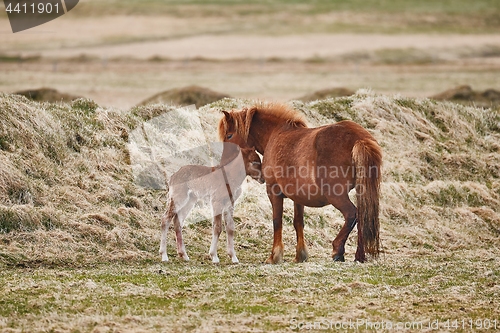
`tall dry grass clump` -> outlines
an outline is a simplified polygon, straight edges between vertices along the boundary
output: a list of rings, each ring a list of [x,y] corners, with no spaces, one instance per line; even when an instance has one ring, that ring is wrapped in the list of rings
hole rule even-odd
[[[210,89],[198,86],[186,86],[186,87],[170,89],[156,94],[139,103],[139,106],[141,106],[161,103],[173,105],[183,106],[196,105],[197,108],[219,100],[230,97],[229,95],[214,91]]]
[[[128,148],[129,134],[142,123],[172,109],[161,105],[139,107],[129,111],[102,108],[91,100],[79,99],[67,105],[32,102],[21,96],[0,94],[0,263],[6,265],[84,265],[104,262],[158,260],[159,222],[165,206],[166,190],[149,190],[138,186],[134,180]],[[358,91],[355,95],[306,103],[295,102],[294,107],[305,115],[312,127],[346,119],[358,122],[372,133],[381,145],[384,154],[380,209],[381,244],[386,254],[414,255],[440,253],[446,255],[454,253],[467,256],[498,254],[498,237],[500,233],[500,116],[498,111],[457,105],[451,103],[376,95],[368,91]],[[247,192],[240,199],[234,212],[237,230],[236,245],[243,261],[253,261],[265,258],[272,241],[271,207],[265,194],[265,187],[249,180]],[[333,207],[306,208],[305,234],[312,260],[330,260],[331,242],[343,223],[343,219]],[[209,140],[216,141],[216,125],[220,117],[219,111],[251,105],[253,101],[226,99],[203,107],[199,113],[204,134]],[[194,261],[208,251],[210,240],[210,221],[204,221],[185,227],[188,251]],[[288,201],[285,206],[284,242],[291,260],[295,238],[291,221],[294,206]],[[347,255],[354,257],[356,238],[353,234],[347,244]]]
[[[38,261],[55,264],[63,262],[81,264],[105,260],[150,257],[149,248],[153,246],[155,221],[160,210],[159,193],[153,193],[135,186],[129,168],[127,145],[129,129],[142,120],[138,117],[115,110],[101,108],[91,100],[80,99],[66,105],[32,102],[23,97],[12,95],[0,95],[0,236],[1,242],[0,261],[9,264],[29,263]]]

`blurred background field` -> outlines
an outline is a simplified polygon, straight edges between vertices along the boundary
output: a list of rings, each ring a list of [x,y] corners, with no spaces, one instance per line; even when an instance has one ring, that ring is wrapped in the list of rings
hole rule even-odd
[[[467,1],[169,1],[89,1],[83,1],[70,13],[43,26],[12,35],[5,13],[0,14],[0,91],[8,92],[45,87],[57,89],[65,93],[91,98],[102,105],[128,108],[162,91],[193,85],[201,86],[235,97],[286,101],[327,88],[372,89],[377,92],[415,97],[428,97],[457,86],[468,85],[477,90],[498,89],[500,64],[500,2],[491,0]]]

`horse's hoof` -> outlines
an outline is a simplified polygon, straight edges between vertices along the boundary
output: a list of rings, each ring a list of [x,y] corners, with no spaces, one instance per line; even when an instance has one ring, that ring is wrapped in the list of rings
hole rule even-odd
[[[306,250],[301,250],[296,253],[296,256],[294,261],[295,263],[299,263],[306,262],[308,259],[308,254]]]
[[[333,261],[340,262],[345,262],[345,260],[344,255],[336,255],[333,257]]]
[[[271,256],[264,262],[267,264],[279,264],[283,262],[283,257],[281,256]]]
[[[366,262],[367,261],[365,253],[363,252],[359,253],[358,250],[355,255],[355,261],[362,263]]]
[[[283,245],[273,248],[272,252],[270,256],[266,261],[266,264],[279,264],[283,262],[283,256],[284,254]]]

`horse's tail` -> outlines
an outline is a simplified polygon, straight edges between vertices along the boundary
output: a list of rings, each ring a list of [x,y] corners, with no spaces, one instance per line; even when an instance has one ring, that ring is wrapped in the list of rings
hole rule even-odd
[[[379,200],[381,176],[382,155],[381,148],[375,140],[371,139],[361,139],[356,142],[352,150],[352,156],[356,170],[357,215],[357,222],[361,231],[363,246],[365,252],[377,257],[380,251],[379,230]]]

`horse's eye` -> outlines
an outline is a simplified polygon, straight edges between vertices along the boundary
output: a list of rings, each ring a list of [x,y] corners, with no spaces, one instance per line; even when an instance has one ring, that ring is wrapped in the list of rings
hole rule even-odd
[[[233,134],[228,134],[227,137],[228,140],[232,138],[233,136]]]

